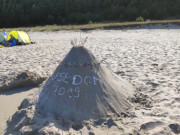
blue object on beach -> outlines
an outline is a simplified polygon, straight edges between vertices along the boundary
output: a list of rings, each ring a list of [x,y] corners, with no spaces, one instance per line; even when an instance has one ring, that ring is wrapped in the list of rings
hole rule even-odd
[[[3,35],[6,36],[7,36],[7,34],[4,30]]]
[[[7,39],[7,33],[4,31],[3,34],[6,41]]]
[[[16,46],[17,44],[15,39],[11,40],[8,40],[8,41],[10,44],[10,46]]]

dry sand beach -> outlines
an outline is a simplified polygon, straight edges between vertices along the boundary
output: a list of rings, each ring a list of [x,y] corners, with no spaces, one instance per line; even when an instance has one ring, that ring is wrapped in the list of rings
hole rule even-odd
[[[96,134],[100,135],[109,134],[126,134],[169,135],[180,134],[180,53],[180,28],[176,26],[172,26],[168,28],[158,26],[141,29],[117,30],[97,30],[85,32],[65,31],[45,32],[29,32],[32,41],[36,42],[36,44],[24,46],[20,46],[0,49],[0,86],[2,86],[6,78],[11,78],[17,73],[26,70],[37,73],[42,77],[50,77],[54,71],[72,47],[70,43],[71,39],[78,39],[88,37],[85,47],[90,50],[99,62],[104,60],[101,64],[114,73],[126,80],[136,88],[138,92],[134,99],[133,106],[129,111],[114,119],[109,118],[109,119],[93,122],[89,121],[84,124],[82,128],[75,130],[71,128],[67,131],[58,130],[56,126],[51,123],[44,128],[44,134],[54,134],[58,132],[60,134],[87,134],[91,135]],[[28,88],[17,88],[13,90],[0,91],[0,134],[4,134],[7,127],[6,122],[17,110],[23,100],[29,94],[38,91],[38,87],[32,89]],[[24,133],[27,127],[22,130]],[[38,96],[36,94],[32,96]]]

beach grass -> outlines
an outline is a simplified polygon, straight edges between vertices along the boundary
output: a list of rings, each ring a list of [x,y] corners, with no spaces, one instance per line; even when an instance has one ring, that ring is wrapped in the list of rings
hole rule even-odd
[[[0,28],[0,32],[3,32],[1,31],[6,30],[8,32],[13,31],[11,30],[26,31],[52,31],[69,30],[87,30],[104,29],[120,29],[136,27],[140,26],[140,27],[144,26],[157,25],[159,24],[164,25],[171,24],[180,25],[180,20],[152,20],[154,21],[147,20],[149,21],[141,22],[121,22],[103,23],[96,23],[80,25],[47,25],[43,26],[27,27],[8,28]]]

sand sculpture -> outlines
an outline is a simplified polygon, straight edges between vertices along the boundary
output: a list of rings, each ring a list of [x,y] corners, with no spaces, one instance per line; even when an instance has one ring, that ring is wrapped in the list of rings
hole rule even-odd
[[[120,115],[121,111],[125,111],[131,107],[131,104],[126,100],[132,96],[134,91],[132,86],[120,78],[112,74],[98,62],[90,51],[83,47],[73,47],[65,58],[57,68],[52,77],[50,77],[45,86],[44,86],[39,98],[38,105],[43,111],[46,115],[50,114],[67,119],[70,119],[74,121],[80,121],[90,119],[96,119],[106,117],[113,114]]]
[[[89,50],[84,47],[73,47],[64,59],[56,69],[54,73],[40,89],[37,100],[34,104],[33,114],[28,123],[26,118],[26,120],[17,120],[18,118],[15,118],[16,113],[13,117],[11,121],[9,121],[9,126],[8,130],[13,132],[13,123],[17,123],[12,121],[21,121],[18,128],[16,124],[16,131],[23,133],[25,133],[28,128],[28,132],[33,131],[37,131],[43,128],[43,124],[40,126],[35,126],[32,129],[32,125],[36,125],[37,120],[39,124],[41,120],[51,118],[55,118],[61,121],[81,122],[85,120],[107,118],[111,116],[120,116],[122,112],[125,112],[133,106],[128,99],[132,98],[135,90],[132,85],[113,73],[112,73],[101,64],[101,62],[97,61],[93,55]],[[19,111],[29,108],[32,104],[28,103],[31,101],[26,101],[28,105],[23,106],[22,104]],[[26,121],[26,126],[23,127],[23,121]],[[27,116],[29,111],[25,111],[28,112],[22,115]],[[29,112],[32,112],[32,106]],[[23,117],[19,117],[22,119]]]

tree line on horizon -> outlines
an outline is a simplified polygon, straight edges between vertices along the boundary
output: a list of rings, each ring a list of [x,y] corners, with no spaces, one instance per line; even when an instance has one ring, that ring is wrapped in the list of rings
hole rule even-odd
[[[59,25],[76,24],[86,24],[89,22],[101,22],[118,21],[122,22],[123,21],[135,21],[137,17],[141,16],[145,19],[155,20],[170,19],[180,19],[180,10],[179,6],[180,4],[180,0],[0,0],[0,28],[7,27],[33,26],[42,25],[55,24]]]

